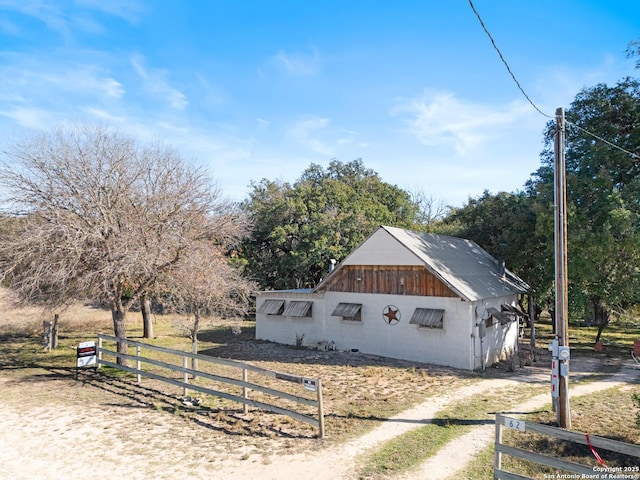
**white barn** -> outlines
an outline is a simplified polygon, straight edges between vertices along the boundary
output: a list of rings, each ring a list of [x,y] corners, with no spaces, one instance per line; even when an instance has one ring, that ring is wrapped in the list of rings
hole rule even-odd
[[[528,285],[472,241],[454,237],[420,233],[382,225],[328,275],[318,286],[310,290],[265,291],[257,293],[256,318],[256,338],[292,345],[303,336],[303,346],[331,345],[340,350],[353,350],[387,357],[473,370],[493,364],[517,348],[519,319],[524,315],[518,308],[518,296],[527,291]]]

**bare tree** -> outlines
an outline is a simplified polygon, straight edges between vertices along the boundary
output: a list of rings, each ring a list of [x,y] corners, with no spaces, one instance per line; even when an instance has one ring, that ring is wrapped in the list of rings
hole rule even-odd
[[[5,195],[4,204],[12,215],[23,217],[18,234],[7,235],[0,243],[0,273],[6,283],[25,301],[58,306],[88,296],[107,304],[111,310],[115,336],[126,339],[126,314],[142,293],[153,288],[159,278],[186,258],[203,242],[223,244],[236,234],[234,223],[236,219],[228,202],[221,198],[215,186],[202,170],[188,164],[171,148],[159,145],[142,146],[132,137],[99,126],[75,125],[35,136],[19,143],[4,155],[0,171],[0,184]],[[119,343],[118,352],[126,354],[126,343]]]
[[[179,322],[178,326],[187,331],[192,343],[192,352],[197,354],[198,344],[198,334],[202,326],[202,320],[213,315],[224,316],[242,316],[247,314],[250,295],[256,290],[256,285],[243,277],[238,269],[231,265],[229,255],[218,245],[204,243],[199,245],[193,255],[176,265],[167,275],[165,286],[167,293],[164,297],[170,304],[173,310],[187,315],[186,321]]]
[[[436,200],[432,197],[427,195],[425,191],[418,188],[417,190],[410,192],[412,202],[417,206],[418,212],[416,215],[415,223],[418,225],[427,226],[439,220],[442,220],[450,212],[450,208],[444,204],[443,200]]]

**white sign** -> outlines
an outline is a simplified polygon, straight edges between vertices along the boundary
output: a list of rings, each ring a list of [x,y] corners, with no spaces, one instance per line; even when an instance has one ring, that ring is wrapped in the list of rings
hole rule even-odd
[[[95,341],[88,341],[86,342],[79,342],[77,349],[77,368],[84,367],[96,365],[96,346]]]
[[[524,432],[525,430],[526,432],[526,422],[523,420],[516,419],[512,418],[504,417],[504,425],[509,428]]]
[[[317,390],[317,384],[316,380],[304,378],[303,381],[303,385],[305,389],[311,391],[316,392]]]

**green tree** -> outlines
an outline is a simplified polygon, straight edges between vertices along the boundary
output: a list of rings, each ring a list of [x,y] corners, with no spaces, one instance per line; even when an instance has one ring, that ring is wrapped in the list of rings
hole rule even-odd
[[[524,193],[513,193],[501,192],[494,195],[485,190],[482,196],[468,201],[463,207],[456,209],[438,226],[437,231],[473,240],[499,260],[503,260],[508,268],[526,281],[530,286],[526,305],[532,324],[532,343],[535,343],[535,323],[539,310],[538,305],[549,305],[553,291],[553,245],[545,235],[540,235],[536,227],[539,211],[533,198]]]
[[[325,169],[316,164],[311,164],[294,184],[264,179],[252,185],[250,196],[243,206],[253,225],[252,235],[243,245],[242,252],[247,264],[246,268],[249,275],[259,283],[262,288],[282,289],[291,288],[307,288],[315,286],[327,272],[331,259],[341,261],[379,226],[384,224],[408,228],[415,227],[418,210],[409,193],[396,186],[383,182],[374,170],[366,168],[363,161],[359,159],[346,163],[333,159]]]
[[[609,321],[612,311],[621,310],[640,302],[640,205],[638,201],[640,190],[640,86],[638,80],[627,78],[612,87],[602,84],[581,91],[566,112],[567,125],[566,140],[566,167],[568,234],[568,252],[570,312],[574,319],[593,318],[601,327],[598,336]],[[538,204],[549,212],[553,204],[553,152],[551,148],[555,127],[550,123],[546,135],[546,148],[542,155],[543,164],[529,184],[530,192],[536,195]],[[551,232],[554,224],[541,216],[538,223],[539,229]]]

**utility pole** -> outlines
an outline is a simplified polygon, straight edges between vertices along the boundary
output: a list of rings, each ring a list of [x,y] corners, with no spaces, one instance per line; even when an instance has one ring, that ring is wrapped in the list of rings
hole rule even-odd
[[[556,412],[558,425],[562,428],[571,429],[569,394],[569,363],[568,308],[567,250],[566,182],[565,173],[565,125],[563,108],[557,108],[556,113],[556,129],[554,147],[555,158],[554,183],[554,204],[555,284],[555,322],[557,338],[550,347],[553,353],[552,368],[552,395],[557,402]]]

